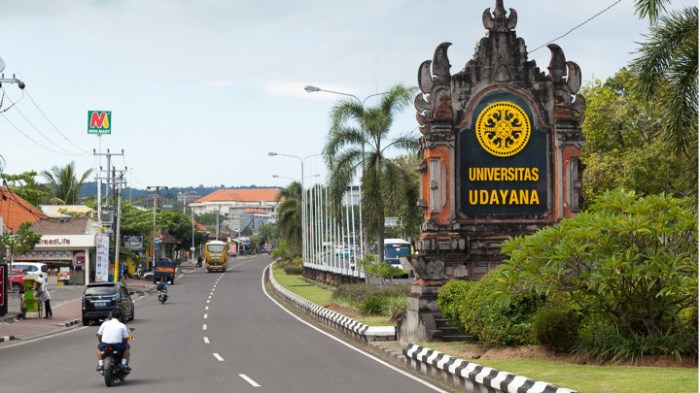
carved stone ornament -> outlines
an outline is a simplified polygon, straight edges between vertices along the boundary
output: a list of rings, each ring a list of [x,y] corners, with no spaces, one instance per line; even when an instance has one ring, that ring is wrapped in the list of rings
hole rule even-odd
[[[455,132],[467,123],[469,106],[473,98],[489,89],[502,88],[526,94],[533,99],[539,108],[537,115],[544,129],[557,129],[557,124],[566,124],[570,126],[564,139],[568,141],[583,141],[583,135],[580,129],[586,101],[577,93],[581,85],[581,70],[575,62],[567,61],[561,48],[555,44],[547,45],[551,53],[548,75],[540,71],[534,60],[528,60],[528,52],[524,40],[516,35],[517,13],[511,8],[507,13],[502,0],[497,0],[493,12],[487,8],[481,17],[487,33],[478,43],[474,55],[459,73],[451,76],[447,50],[452,43],[447,42],[440,44],[435,51],[433,59],[424,61],[419,67],[418,82],[421,92],[414,100],[420,132],[427,138],[433,132],[449,127]]]

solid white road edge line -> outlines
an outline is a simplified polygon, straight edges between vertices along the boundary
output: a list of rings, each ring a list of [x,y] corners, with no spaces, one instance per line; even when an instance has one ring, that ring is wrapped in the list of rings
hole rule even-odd
[[[239,376],[247,382],[254,387],[259,387],[262,385],[260,385],[255,381],[249,377],[244,374],[239,374]]]
[[[353,350],[395,371],[428,387],[437,392],[444,393],[450,393],[430,383],[412,375],[407,372],[396,367],[360,349],[322,330],[302,319],[290,311],[288,310],[269,295],[265,287],[264,274],[262,275],[261,282],[263,291],[267,297],[279,307],[293,317],[302,323],[312,328],[318,332]],[[272,263],[266,268],[271,269]],[[269,274],[272,274],[271,270]]]

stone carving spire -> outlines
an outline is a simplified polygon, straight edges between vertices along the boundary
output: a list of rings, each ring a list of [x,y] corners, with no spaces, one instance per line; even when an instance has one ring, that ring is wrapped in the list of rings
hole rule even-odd
[[[517,14],[515,10],[511,8],[507,17],[505,8],[503,4],[503,0],[496,0],[496,3],[492,17],[490,10],[487,8],[484,12],[482,17],[484,28],[492,32],[507,32],[510,30],[514,29],[517,23]]]

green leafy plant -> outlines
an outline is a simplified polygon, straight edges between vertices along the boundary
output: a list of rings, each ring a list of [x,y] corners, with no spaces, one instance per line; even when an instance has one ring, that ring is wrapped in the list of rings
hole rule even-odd
[[[575,344],[578,337],[580,317],[574,311],[557,305],[546,305],[538,310],[535,314],[533,320],[533,332],[538,341],[548,348],[557,352],[567,352],[571,350]]]
[[[467,300],[468,294],[473,282],[458,280],[453,280],[448,282],[439,289],[437,299],[437,303],[444,317],[450,319],[452,325],[456,326],[460,326],[460,305]]]

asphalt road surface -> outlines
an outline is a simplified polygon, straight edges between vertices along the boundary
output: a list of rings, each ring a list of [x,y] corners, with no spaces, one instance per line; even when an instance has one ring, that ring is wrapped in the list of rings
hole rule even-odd
[[[105,386],[102,376],[95,372],[96,360],[95,350],[97,326],[84,327],[55,336],[3,346],[0,350],[0,392],[92,392],[113,389],[124,392],[165,392],[169,393],[246,392],[310,393],[317,392],[387,392],[416,393],[445,391],[380,360],[304,322],[278,305],[265,291],[262,284],[262,270],[271,262],[268,256],[230,258],[228,273],[207,273],[202,269],[186,274],[170,288],[170,299],[161,305],[154,294],[135,298],[135,320],[126,325],[135,328],[131,362],[132,372],[124,383],[111,388]]]

